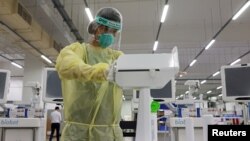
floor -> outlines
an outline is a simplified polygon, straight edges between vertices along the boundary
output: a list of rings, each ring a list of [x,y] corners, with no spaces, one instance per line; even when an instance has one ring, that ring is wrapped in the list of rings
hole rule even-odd
[[[52,140],[53,141],[57,141],[55,136]],[[47,136],[46,141],[49,141],[49,136]]]
[[[133,138],[124,138],[124,141],[133,141]],[[56,141],[56,137],[55,136],[52,140],[52,141]],[[46,141],[49,141],[49,138],[47,137]]]

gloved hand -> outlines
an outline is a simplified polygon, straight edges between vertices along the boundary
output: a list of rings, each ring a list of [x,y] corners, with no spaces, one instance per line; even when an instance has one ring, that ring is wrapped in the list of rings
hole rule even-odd
[[[108,71],[107,74],[107,80],[111,82],[115,82],[115,77],[116,65],[116,61],[114,61],[110,66]]]

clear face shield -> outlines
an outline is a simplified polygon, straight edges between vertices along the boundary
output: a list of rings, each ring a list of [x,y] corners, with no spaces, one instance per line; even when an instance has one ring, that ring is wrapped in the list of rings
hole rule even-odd
[[[98,40],[100,44],[100,46],[104,48],[109,47],[114,48],[112,49],[120,50],[121,38],[122,25],[120,23],[112,21],[109,20],[98,16],[96,16],[95,21],[100,26],[102,26],[104,33],[100,34],[98,38]]]

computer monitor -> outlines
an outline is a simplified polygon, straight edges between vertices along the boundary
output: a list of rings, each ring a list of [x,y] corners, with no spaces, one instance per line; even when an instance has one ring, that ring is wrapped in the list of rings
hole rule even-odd
[[[43,101],[47,103],[63,103],[62,91],[61,86],[61,81],[55,68],[45,68],[43,74]]]
[[[159,100],[163,100],[165,102],[171,102],[175,101],[175,80],[173,79],[171,79],[163,88],[159,89],[152,89],[150,90],[151,96],[154,99]]]
[[[250,64],[246,64],[244,65],[226,66],[222,66],[221,69],[222,91],[222,99],[226,101],[249,101],[250,99]]]
[[[7,94],[9,89],[10,83],[10,71],[6,70],[0,69],[0,103],[2,104],[6,103],[7,99]]]

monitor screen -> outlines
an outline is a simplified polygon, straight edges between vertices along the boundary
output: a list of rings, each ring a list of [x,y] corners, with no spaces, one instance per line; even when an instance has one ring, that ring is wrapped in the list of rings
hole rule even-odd
[[[165,101],[174,101],[175,99],[175,80],[173,79],[171,79],[163,88],[159,89],[151,89],[150,91],[151,93],[151,97],[155,99],[163,99]]]
[[[250,66],[241,66],[237,65],[239,66],[228,66],[222,67],[221,72],[222,70],[222,84],[223,90],[222,88],[223,95],[223,99],[226,100],[240,100],[238,101],[245,100],[250,100]]]
[[[44,72],[44,81],[43,86],[44,90],[43,98],[44,102],[51,103],[62,103],[63,98],[62,98],[61,81],[55,68],[46,68]]]
[[[6,103],[6,100],[9,87],[10,77],[10,71],[6,70],[0,70],[0,103]]]
[[[250,102],[248,102],[248,117],[247,115],[248,119],[249,124],[250,122]]]

